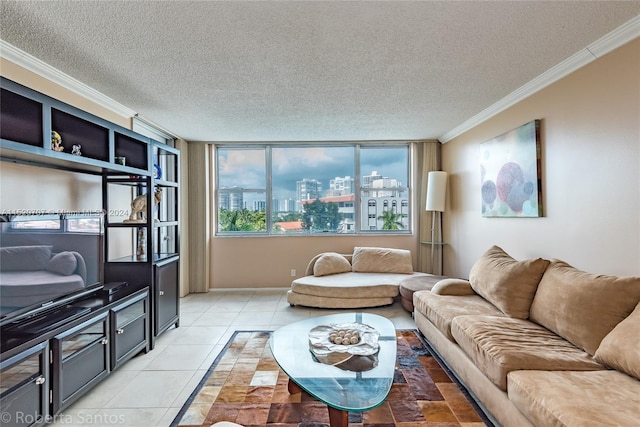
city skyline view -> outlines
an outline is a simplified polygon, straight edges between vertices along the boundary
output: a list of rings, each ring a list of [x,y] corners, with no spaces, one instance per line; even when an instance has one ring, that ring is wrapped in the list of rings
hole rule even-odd
[[[344,147],[273,147],[272,152],[272,198],[278,200],[296,199],[296,183],[304,179],[321,181],[323,196],[329,189],[330,181],[337,178],[355,177],[355,168],[354,151],[352,146]],[[218,150],[218,188],[236,188],[244,190],[244,201],[246,209],[253,209],[254,202],[265,201],[267,191],[257,192],[266,189],[265,149],[241,149]],[[408,177],[408,156],[406,147],[399,148],[367,149],[360,150],[360,178],[374,174],[393,179],[406,186]],[[245,190],[257,190],[249,193]]]

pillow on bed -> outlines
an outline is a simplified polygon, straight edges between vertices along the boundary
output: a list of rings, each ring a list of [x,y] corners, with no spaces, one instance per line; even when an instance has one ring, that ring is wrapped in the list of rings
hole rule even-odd
[[[413,269],[411,252],[409,250],[372,247],[355,247],[352,260],[352,271],[357,272],[387,273],[413,274]]]
[[[322,254],[315,263],[313,268],[314,276],[322,276],[347,272],[351,272],[351,265],[347,259],[339,253],[332,252]]]
[[[42,246],[22,246],[6,247],[0,248],[0,266],[3,271],[33,271],[44,270],[51,257],[51,252],[52,246]]]
[[[74,273],[77,267],[77,261],[75,256],[71,252],[65,251],[59,253],[55,255],[49,260],[46,270],[60,274],[66,276],[70,275]]]

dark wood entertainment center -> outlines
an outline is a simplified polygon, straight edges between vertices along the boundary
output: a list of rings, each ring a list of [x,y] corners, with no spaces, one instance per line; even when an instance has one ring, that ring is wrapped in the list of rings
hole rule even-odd
[[[4,426],[38,426],[46,424],[90,389],[135,355],[152,350],[157,337],[172,326],[179,327],[179,150],[114,124],[7,79],[0,78],[0,160],[102,176],[102,207],[105,214],[104,237],[103,289],[73,300],[32,317],[5,324],[0,332],[0,423]],[[125,218],[112,207],[122,200],[114,200],[123,190],[133,199],[139,196],[145,198],[146,206],[141,215],[134,215],[132,202],[130,216]],[[63,137],[65,152],[52,150],[52,131]],[[71,154],[73,145],[80,145],[81,155]]]

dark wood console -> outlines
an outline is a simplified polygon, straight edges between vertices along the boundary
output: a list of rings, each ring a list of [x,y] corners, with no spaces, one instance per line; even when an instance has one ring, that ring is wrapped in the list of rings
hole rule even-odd
[[[48,312],[4,326],[0,332],[0,425],[5,426],[42,426],[136,354],[153,349],[156,337],[173,326],[179,326],[179,260],[180,152],[175,147],[134,132],[0,76],[0,160],[102,176],[102,209],[105,215],[103,282],[128,282],[129,286],[111,294],[105,292],[71,302]],[[133,198],[146,197],[146,212],[123,212],[122,206],[133,206]]]
[[[149,291],[146,287],[139,290],[126,288],[111,295],[97,294],[71,303],[55,313],[44,313],[32,319],[28,319],[4,326],[0,332],[0,411],[3,417],[0,421],[3,426],[39,426],[45,424],[120,366],[140,352],[150,351],[150,338]],[[60,323],[60,318],[65,312],[81,314]]]

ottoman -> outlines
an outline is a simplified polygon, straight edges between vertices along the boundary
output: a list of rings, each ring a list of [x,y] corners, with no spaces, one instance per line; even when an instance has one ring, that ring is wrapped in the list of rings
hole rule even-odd
[[[410,277],[400,282],[399,287],[399,292],[401,296],[401,305],[412,314],[414,310],[413,299],[413,293],[420,290],[431,290],[438,281],[449,277],[446,276],[433,275],[429,274],[414,277]]]

